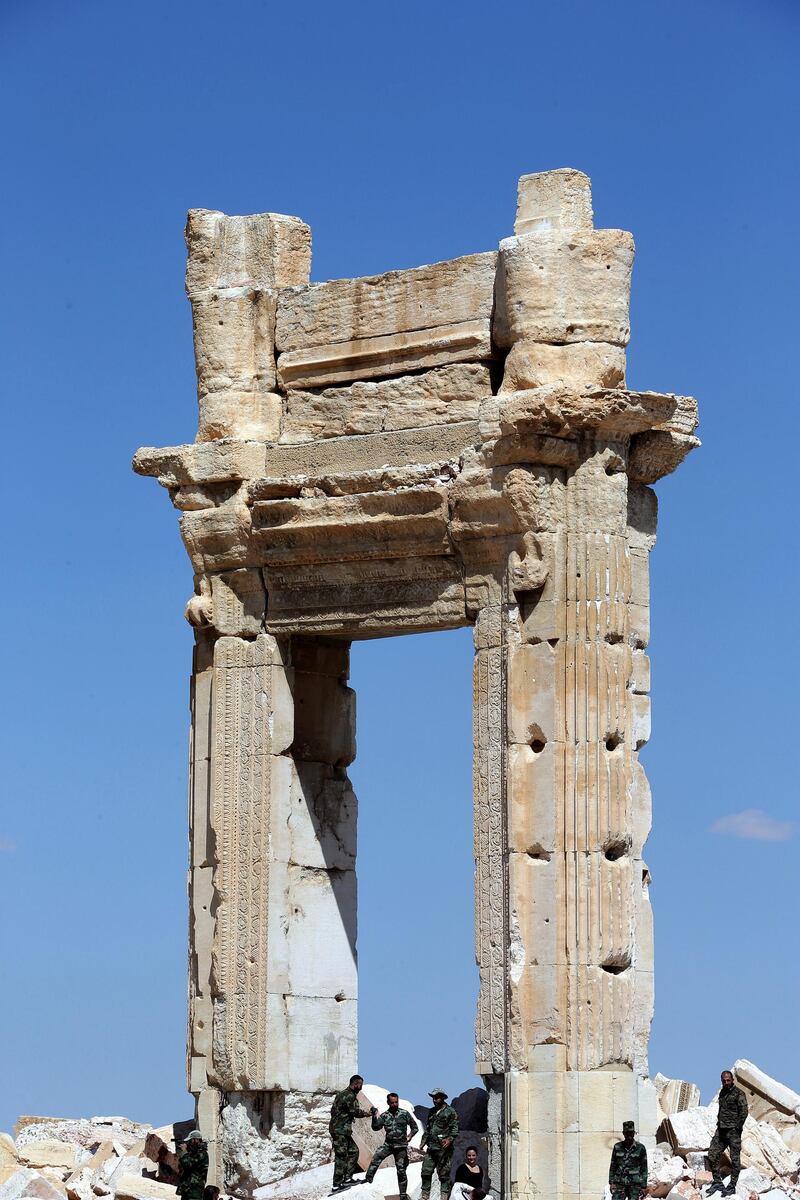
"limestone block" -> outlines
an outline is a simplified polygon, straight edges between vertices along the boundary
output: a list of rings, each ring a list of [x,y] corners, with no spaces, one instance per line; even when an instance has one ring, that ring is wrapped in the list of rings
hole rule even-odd
[[[286,853],[286,861],[296,865],[333,870],[355,870],[357,801],[349,780],[337,769],[326,764],[297,761],[293,775],[288,818],[285,824],[285,837],[280,829],[272,841],[273,853],[276,858]]]
[[[688,1177],[688,1168],[684,1159],[678,1156],[672,1156],[657,1164],[651,1164],[647,1182],[652,1186],[657,1187],[666,1186],[663,1196],[667,1195],[673,1185],[683,1178]],[[655,1191],[651,1191],[652,1195],[659,1194]]]
[[[626,362],[625,350],[619,346],[600,342],[580,342],[554,345],[524,338],[514,343],[505,361],[500,394],[557,385],[579,392],[597,388],[613,389],[624,385]]]
[[[410,430],[395,430],[384,433],[324,439],[298,445],[271,445],[267,447],[261,468],[252,472],[251,478],[303,475],[313,476],[359,472],[381,468],[423,464],[438,464],[448,460],[457,460],[478,438],[478,421],[461,421],[441,426],[433,426]],[[174,471],[177,457],[165,461],[150,456],[146,462],[152,465],[151,474],[163,466]],[[196,474],[206,467],[196,456],[192,459],[181,457]]]
[[[516,235],[555,230],[590,230],[593,225],[591,190],[591,180],[582,172],[569,168],[555,170],[524,175],[519,179],[516,217],[514,230]]]
[[[85,1166],[74,1172],[65,1182],[65,1189],[68,1200],[93,1200],[94,1195],[92,1185],[95,1173],[91,1166]]]
[[[319,562],[358,558],[383,558],[433,555],[447,553],[447,499],[443,488],[419,487],[400,492],[373,493],[354,496],[321,497],[260,501],[253,504],[253,535],[269,564],[293,562]],[[194,517],[207,514],[189,514]]]
[[[591,341],[626,346],[630,335],[628,310],[634,249],[630,233],[616,230],[577,230],[573,231],[530,233],[501,241],[499,266],[508,330],[495,326],[495,337],[500,344],[510,345],[519,340],[558,343]]]
[[[221,1111],[219,1137],[228,1189],[236,1194],[249,1194],[257,1187],[289,1180],[293,1175],[331,1163],[332,1153],[328,1126],[333,1095],[326,1092],[263,1092],[256,1095],[231,1093]],[[330,1181],[333,1167],[325,1166]]]
[[[274,328],[276,303],[274,293],[248,288],[236,288],[211,293],[193,302],[194,339],[200,409],[199,441],[231,436],[246,437],[244,427],[239,427],[239,420],[254,422],[259,407],[272,419],[260,428],[257,423],[253,424],[252,436],[264,439],[280,435],[281,400],[276,396],[268,403],[267,398],[274,390],[276,382]]]
[[[143,1138],[151,1127],[120,1116],[98,1116],[86,1119],[68,1119],[27,1115],[20,1117],[14,1127],[17,1149],[31,1142],[53,1139],[66,1142],[72,1142],[81,1147],[91,1147],[107,1141],[117,1142],[127,1149]]]
[[[487,252],[431,265],[369,277],[336,280],[283,291],[279,297],[276,336],[277,347],[283,352],[330,343],[345,343],[411,331],[425,330],[491,317],[497,256],[495,252]]]
[[[797,1155],[789,1149],[777,1130],[766,1121],[757,1121],[748,1115],[742,1134],[742,1163],[746,1166],[752,1166],[770,1176],[788,1176],[797,1170],[798,1162]]]
[[[676,470],[690,451],[700,445],[699,439],[694,436],[670,431],[653,431],[638,434],[632,440],[629,462],[630,477],[634,481],[642,483],[652,483]]]
[[[15,1168],[19,1165],[19,1161],[15,1145],[13,1139],[6,1133],[0,1132],[0,1168],[11,1166]]]
[[[635,693],[644,695],[650,692],[650,661],[647,655],[641,650],[634,650],[632,657],[632,667],[631,690]]]
[[[675,1200],[701,1200],[701,1193],[691,1180],[682,1180],[675,1184],[668,1194],[668,1199]]]
[[[63,1200],[64,1191],[33,1169],[21,1167],[0,1184],[0,1200]]]
[[[118,1200],[173,1200],[177,1195],[176,1188],[172,1185],[138,1175],[130,1174],[125,1174],[114,1179],[114,1191]]]
[[[655,1077],[654,1082],[661,1107],[665,1114],[669,1115],[699,1106],[700,1098],[700,1090],[695,1084],[682,1080],[676,1080],[670,1079],[659,1073]]]
[[[746,1167],[741,1172],[737,1181],[736,1194],[744,1200],[750,1200],[753,1193],[760,1195],[771,1190],[772,1186],[771,1180],[753,1167]]]
[[[267,604],[267,596],[263,576],[260,570],[253,568],[244,568],[234,571],[215,574],[211,576],[212,609],[212,623],[218,633],[231,636],[254,635],[263,631]]]
[[[199,442],[191,445],[163,448],[142,447],[133,458],[133,468],[139,475],[156,476],[162,485],[171,489],[189,485],[211,485],[262,477],[266,472],[266,448],[256,443],[229,439],[210,442]]]
[[[675,1153],[685,1157],[687,1153],[708,1150],[716,1125],[716,1107],[697,1106],[689,1109],[669,1114],[662,1127],[663,1135],[669,1142]]]
[[[275,863],[271,868],[270,910],[274,915],[270,921],[275,934],[264,985],[270,991],[283,991],[296,997],[338,997],[340,1002],[357,996],[357,978],[355,960],[356,909],[356,878],[353,870],[325,870]],[[278,931],[283,929],[283,938],[278,942]]]
[[[769,1076],[749,1060],[737,1059],[733,1069],[737,1084],[746,1091],[751,1113],[757,1120],[768,1120],[776,1124],[774,1118],[780,1115],[800,1120],[800,1094]]]
[[[349,672],[350,646],[348,642],[321,638],[295,636],[291,642],[291,661],[296,673],[305,673],[329,675],[346,684]]]
[[[238,499],[234,499],[217,508],[183,513],[179,523],[182,538],[196,573],[201,574],[241,567],[247,564],[250,551],[251,518],[249,508]]]
[[[509,655],[508,674],[508,735],[511,742],[532,746],[537,752],[556,737],[556,684],[558,664],[558,650],[546,643],[519,646]]]
[[[34,1168],[53,1167],[63,1167],[71,1169],[75,1167],[77,1159],[77,1148],[75,1143],[58,1141],[53,1139],[29,1142],[19,1148],[18,1152],[19,1160],[26,1165]]]
[[[535,747],[523,743],[512,745],[509,750],[508,776],[509,804],[509,845],[512,850],[545,860],[563,843],[563,791],[565,784],[564,743],[548,742],[543,745],[537,741]]]
[[[319,387],[353,380],[404,374],[411,370],[423,370],[450,363],[489,360],[493,354],[490,322],[486,318],[415,331],[354,340],[281,353],[278,360],[278,379],[284,390],[294,387]]]
[[[648,695],[635,694],[631,696],[632,719],[632,739],[634,747],[638,750],[649,741],[651,730],[651,712],[650,699]]]
[[[297,760],[326,763],[343,769],[355,759],[356,699],[355,692],[332,676],[300,671],[295,671],[293,693],[295,720],[295,728],[292,752]]]
[[[377,433],[387,430],[411,428],[478,418],[480,400],[492,391],[488,366],[479,362],[435,368],[420,375],[408,375],[374,382],[360,381],[348,386],[332,387],[317,391],[289,391],[281,441],[291,443],[338,436]]]
[[[187,291],[192,299],[214,289],[235,288],[249,285],[264,288],[277,288],[303,284],[308,280],[311,258],[311,233],[309,227],[297,217],[271,213],[264,213],[245,216],[229,216],[217,211],[193,208],[188,215],[185,235],[188,252],[186,283]]]

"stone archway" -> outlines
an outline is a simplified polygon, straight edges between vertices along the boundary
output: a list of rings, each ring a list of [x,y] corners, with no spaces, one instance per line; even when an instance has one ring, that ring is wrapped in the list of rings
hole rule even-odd
[[[574,170],[522,177],[514,236],[491,252],[372,278],[309,284],[310,232],[296,217],[189,213],[187,285],[193,308],[200,408],[198,440],[191,446],[138,451],[134,467],[169,488],[196,577],[187,612],[197,637],[192,688],[189,1085],[220,1176],[240,1192],[287,1171],[302,1144],[304,1167],[325,1155],[329,1098],[356,1067],[354,799],[346,770],[354,755],[354,697],[347,685],[349,644],[353,639],[469,625],[474,629],[474,792],[477,956],[480,974],[475,1063],[490,1092],[491,1180],[502,1196],[600,1196],[611,1146],[623,1119],[633,1117],[646,1140],[655,1133],[656,1099],[647,1076],[647,1043],[652,1012],[652,934],[643,846],[650,824],[650,795],[637,752],[649,735],[648,555],[656,536],[653,482],[676,467],[695,442],[696,406],[689,398],[629,391],[623,384],[633,243],[627,232],[593,229],[589,180]]]

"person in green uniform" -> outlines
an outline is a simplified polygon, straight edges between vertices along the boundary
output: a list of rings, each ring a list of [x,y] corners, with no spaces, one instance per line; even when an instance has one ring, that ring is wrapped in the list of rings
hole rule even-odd
[[[429,1093],[434,1103],[428,1117],[426,1129],[421,1140],[421,1146],[426,1152],[422,1167],[422,1181],[421,1200],[429,1200],[432,1178],[435,1170],[440,1182],[442,1200],[448,1200],[451,1189],[450,1174],[453,1157],[455,1139],[459,1130],[458,1118],[454,1109],[446,1103],[448,1094],[442,1088],[435,1088]]]
[[[718,1098],[718,1112],[717,1127],[709,1148],[708,1157],[713,1179],[706,1194],[710,1195],[717,1191],[723,1196],[733,1196],[741,1169],[741,1149],[742,1131],[748,1115],[748,1106],[746,1097],[743,1091],[735,1086],[732,1071],[726,1070],[721,1073],[721,1087]],[[720,1171],[720,1161],[722,1153],[727,1147],[731,1162],[731,1172],[728,1187],[725,1189]]]
[[[198,1130],[193,1130],[187,1136],[185,1141],[178,1148],[179,1181],[177,1187],[177,1194],[185,1200],[203,1200],[204,1190],[206,1186],[209,1162],[206,1144]]]
[[[645,1195],[648,1181],[648,1164],[646,1148],[643,1144],[635,1140],[635,1125],[632,1120],[622,1122],[623,1140],[616,1142],[612,1150],[609,1174],[609,1184],[612,1196],[616,1200],[638,1200]]]
[[[365,1175],[365,1182],[370,1183],[382,1162],[392,1154],[395,1160],[400,1197],[407,1197],[407,1188],[408,1144],[419,1128],[413,1116],[407,1111],[400,1108],[398,1093],[391,1092],[387,1096],[387,1111],[380,1115],[373,1115],[371,1125],[375,1132],[385,1129],[385,1142],[375,1152]]]
[[[353,1120],[377,1115],[377,1109],[373,1106],[368,1110],[359,1107],[357,1097],[363,1086],[363,1077],[354,1074],[346,1088],[336,1094],[331,1109],[329,1132],[332,1140],[334,1156],[334,1169],[332,1193],[346,1189],[354,1183],[353,1173],[358,1167],[358,1148],[352,1137]]]

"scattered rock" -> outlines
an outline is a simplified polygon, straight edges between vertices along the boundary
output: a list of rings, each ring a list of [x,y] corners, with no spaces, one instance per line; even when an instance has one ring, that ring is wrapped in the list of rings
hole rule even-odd
[[[668,1194],[668,1200],[701,1200],[701,1195],[694,1183],[688,1180],[681,1180],[675,1184]]]
[[[117,1200],[174,1200],[177,1195],[176,1188],[170,1185],[154,1179],[135,1174],[124,1174],[113,1178],[113,1187]]]
[[[796,1153],[800,1153],[800,1094],[775,1080],[748,1060],[738,1059],[733,1068],[737,1083],[746,1094],[751,1116],[758,1121],[765,1121],[776,1128],[789,1148]]]
[[[75,1143],[59,1140],[50,1139],[38,1141],[30,1141],[18,1148],[19,1160],[26,1165],[34,1168],[61,1167],[71,1171],[77,1166],[77,1147]]]
[[[715,1105],[706,1107],[700,1106],[670,1114],[659,1129],[659,1139],[662,1135],[669,1143],[674,1154],[684,1157],[691,1152],[707,1151],[716,1127],[717,1110]]]
[[[669,1116],[675,1113],[700,1106],[700,1090],[695,1084],[682,1080],[671,1079],[658,1072],[653,1081],[656,1089],[658,1100],[665,1115]]]
[[[688,1168],[686,1162],[679,1156],[664,1157],[663,1152],[653,1151],[648,1180],[650,1196],[666,1198],[676,1183],[688,1175]]]
[[[741,1171],[736,1188],[736,1194],[744,1200],[748,1200],[752,1193],[761,1194],[770,1190],[772,1185],[768,1178],[752,1167],[747,1167]]]
[[[19,1165],[18,1157],[13,1139],[6,1133],[2,1132],[0,1135],[0,1168],[7,1167],[15,1167]]]
[[[25,1167],[21,1167],[12,1174],[0,1187],[0,1200],[63,1200],[64,1193],[35,1170]]]

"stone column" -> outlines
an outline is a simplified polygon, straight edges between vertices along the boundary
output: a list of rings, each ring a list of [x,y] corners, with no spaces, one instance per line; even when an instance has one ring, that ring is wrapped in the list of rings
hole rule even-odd
[[[592,228],[588,179],[571,170],[521,180],[516,236],[501,244],[499,339],[510,346],[499,398],[538,415],[512,446],[501,438],[493,449],[494,477],[520,522],[520,540],[483,604],[476,627],[475,762],[478,940],[481,986],[477,1031],[478,1065],[493,1098],[492,1181],[504,1197],[536,1196],[540,1200],[603,1195],[611,1148],[624,1120],[633,1119],[646,1143],[655,1140],[656,1099],[647,1077],[647,1042],[652,1011],[652,934],[643,846],[650,824],[650,796],[637,753],[649,736],[647,556],[655,533],[655,495],[628,479],[630,436],[564,425],[573,397],[623,381],[632,246],[630,234]]]
[[[197,1098],[198,1124],[211,1145],[213,1178],[239,1193],[287,1174],[287,1157],[307,1167],[326,1160],[328,1148],[327,1125],[331,1095],[356,1068],[356,983],[355,801],[345,770],[355,753],[353,693],[346,686],[348,646],[303,639],[280,641],[264,633],[251,639],[200,634],[193,685],[189,1085]]]

